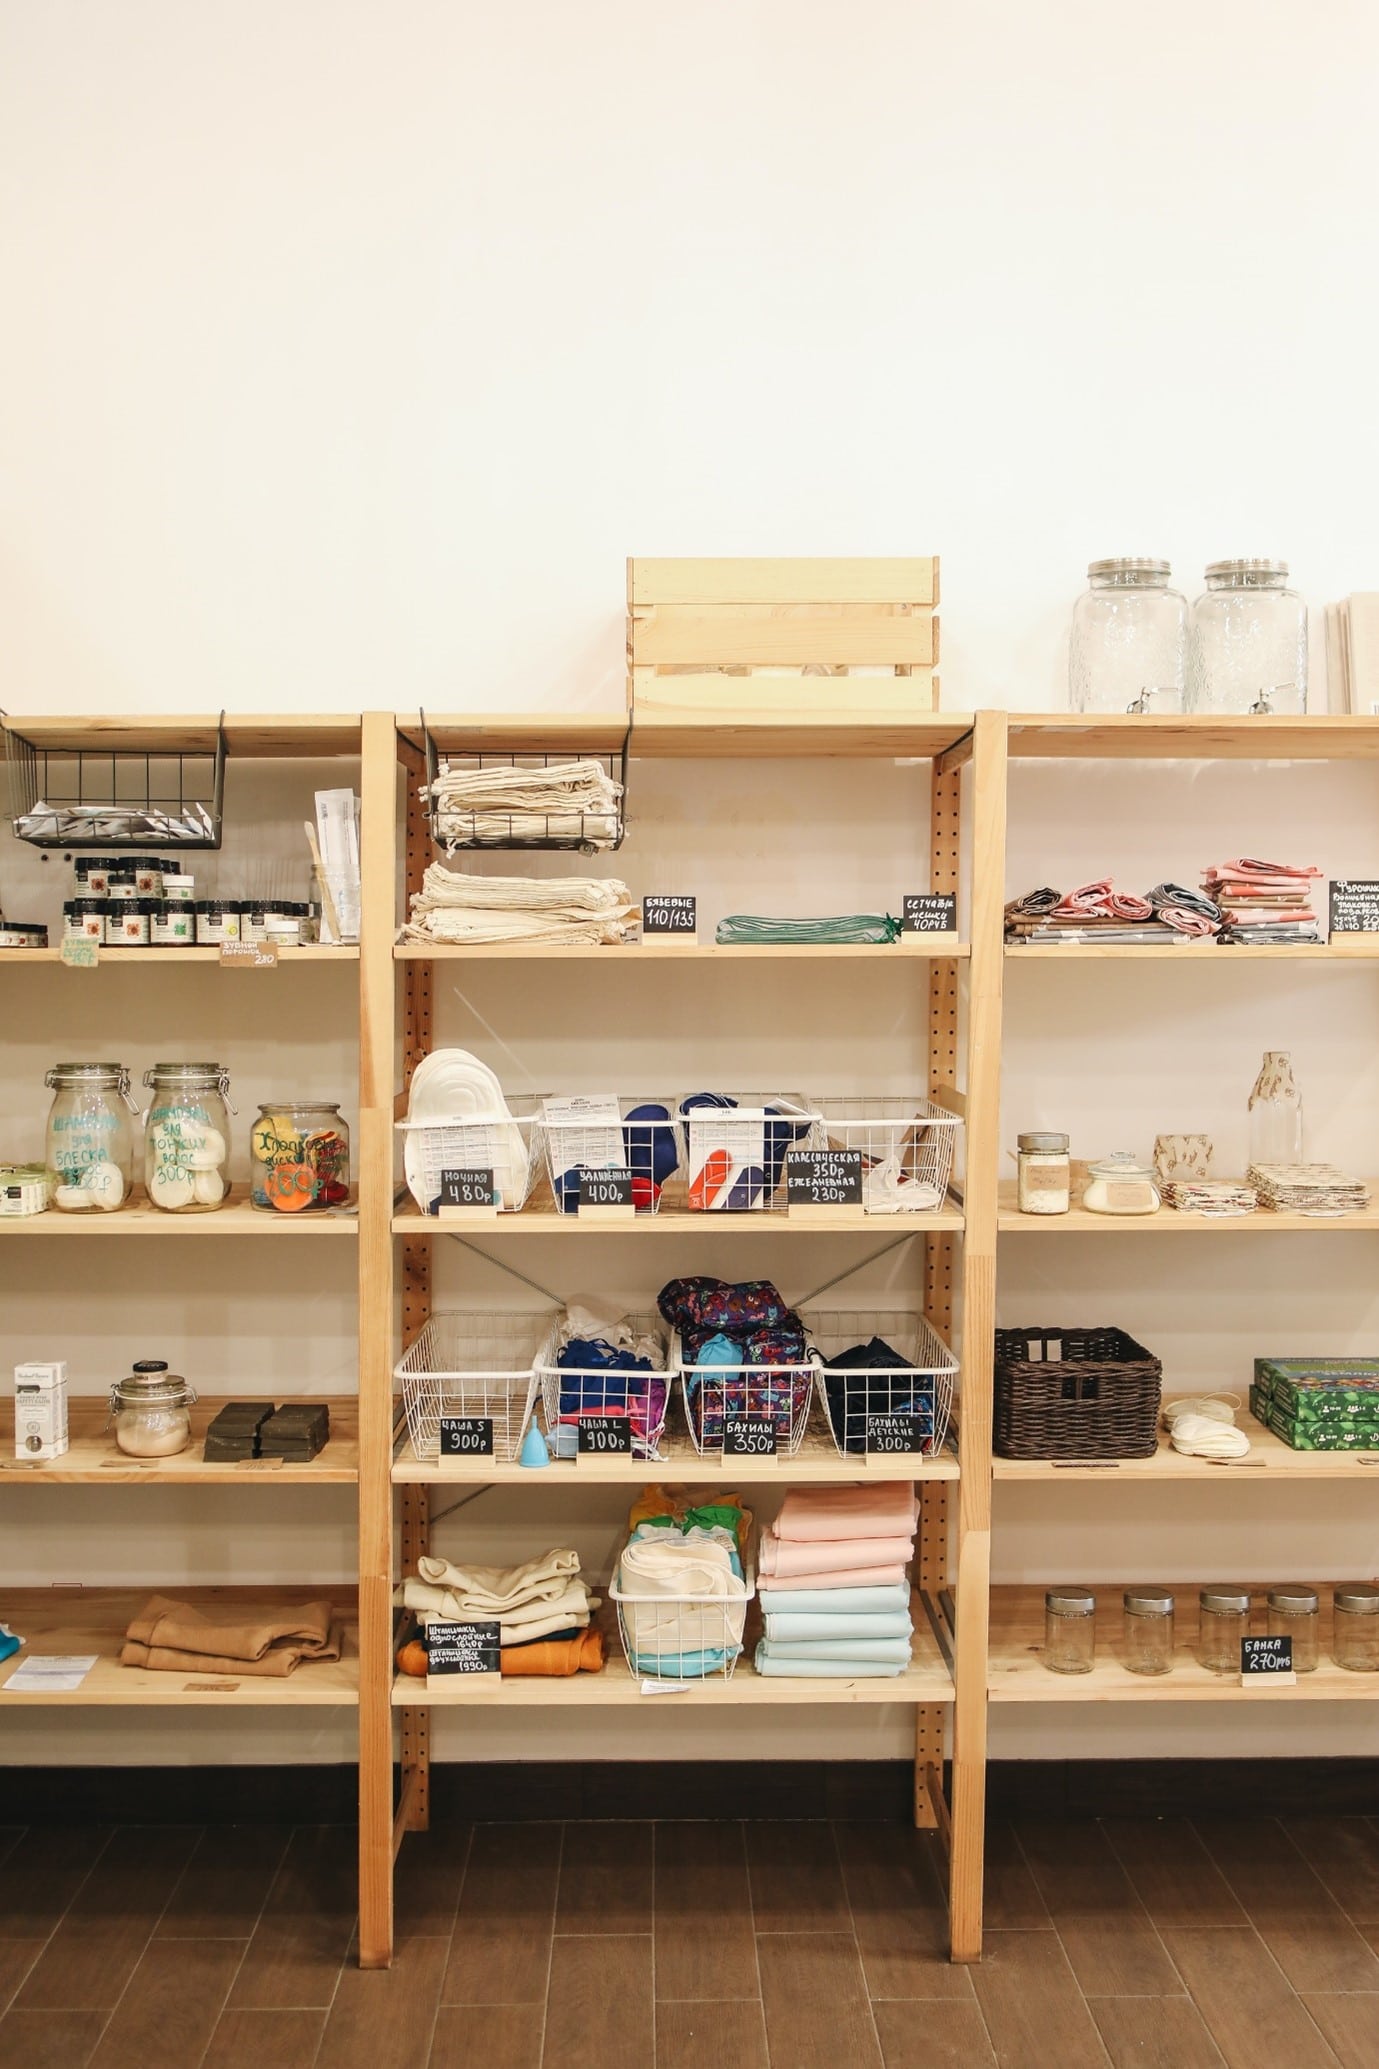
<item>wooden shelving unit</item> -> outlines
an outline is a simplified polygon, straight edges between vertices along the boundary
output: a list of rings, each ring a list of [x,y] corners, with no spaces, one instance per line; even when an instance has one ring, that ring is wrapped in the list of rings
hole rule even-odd
[[[207,1463],[198,1452],[209,1423],[225,1404],[224,1398],[202,1397],[191,1409],[192,1445],[178,1455],[154,1460],[134,1459],[120,1450],[110,1429],[107,1402],[82,1396],[69,1404],[69,1452],[59,1459],[38,1461],[0,1458],[0,1475],[12,1475],[30,1485],[115,1484],[140,1482],[160,1486],[236,1486],[261,1480],[298,1486],[355,1485],[358,1477],[357,1396],[328,1397],[331,1435],[325,1447],[311,1461],[257,1460]]]

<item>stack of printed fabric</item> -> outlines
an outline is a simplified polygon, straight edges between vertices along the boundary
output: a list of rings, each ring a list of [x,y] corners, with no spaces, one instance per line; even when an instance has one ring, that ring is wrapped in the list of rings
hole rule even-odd
[[[1116,891],[1111,880],[1104,878],[1062,895],[1051,887],[1036,888],[1005,906],[1005,936],[1008,941],[1033,945],[1096,943],[1107,945],[1169,945],[1186,938],[1208,938],[1220,931],[1220,913],[1212,901],[1179,885],[1164,882],[1142,896]]]
[[[1256,1189],[1262,1204],[1273,1211],[1298,1213],[1323,1218],[1338,1217],[1364,1210],[1372,1198],[1367,1184],[1328,1164],[1251,1164],[1246,1177]]]
[[[1311,903],[1313,882],[1323,874],[1317,867],[1280,864],[1242,857],[1204,870],[1202,885],[1204,893],[1221,907],[1225,923],[1220,938],[1224,945],[1271,945],[1321,942],[1318,919]]]
[[[699,1449],[711,1449],[721,1445],[726,1418],[742,1415],[772,1422],[779,1449],[795,1448],[812,1394],[814,1369],[803,1323],[770,1281],[730,1283],[707,1277],[673,1279],[658,1294],[659,1312],[677,1333],[687,1412]]]
[[[882,1482],[871,1486],[793,1489],[761,1541],[758,1579],[765,1634],[754,1655],[757,1672],[767,1676],[806,1678],[880,1678],[900,1676],[910,1663],[912,1631],[908,1574],[919,1510],[911,1482]]]
[[[424,873],[422,889],[411,898],[411,921],[403,930],[404,939],[419,942],[438,941],[468,945],[521,941],[536,945],[592,946],[623,943],[634,937],[637,911],[627,886],[616,879],[492,877],[461,875],[433,862]]]
[[[460,1623],[499,1623],[501,1670],[504,1676],[531,1674],[564,1677],[578,1670],[597,1670],[602,1663],[602,1649],[588,1629],[599,1604],[581,1578],[578,1552],[558,1547],[515,1568],[462,1567],[435,1556],[419,1557],[417,1576],[405,1579],[395,1595],[395,1604],[413,1611],[423,1630],[433,1621]]]
[[[1379,1452],[1379,1359],[1322,1359],[1304,1360],[1256,1359],[1250,1398],[1250,1411],[1287,1445],[1298,1450],[1355,1450]]]
[[[713,1490],[673,1490],[653,1485],[645,1490],[629,1514],[630,1535],[620,1558],[615,1592],[625,1652],[634,1673],[656,1680],[689,1681],[730,1674],[741,1651],[748,1590],[743,1557],[752,1519],[737,1495]]]

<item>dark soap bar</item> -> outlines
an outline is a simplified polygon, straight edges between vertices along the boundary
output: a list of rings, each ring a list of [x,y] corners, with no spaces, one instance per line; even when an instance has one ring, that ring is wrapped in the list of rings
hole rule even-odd
[[[326,1403],[285,1404],[264,1424],[260,1433],[261,1455],[300,1461],[308,1460],[323,1448],[329,1439],[329,1411]]]

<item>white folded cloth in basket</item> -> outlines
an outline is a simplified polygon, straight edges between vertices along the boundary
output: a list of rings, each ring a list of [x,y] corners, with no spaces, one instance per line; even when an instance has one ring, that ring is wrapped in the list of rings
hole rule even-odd
[[[623,788],[596,759],[587,758],[540,769],[501,764],[487,768],[442,768],[428,791],[435,801],[437,834],[446,843],[572,840],[596,846],[610,846],[618,837],[618,804]],[[429,793],[424,785],[421,792],[424,801]]]
[[[706,1530],[651,1532],[644,1531],[626,1544],[619,1567],[620,1604],[630,1647],[640,1662],[652,1656],[683,1656],[741,1646],[746,1606],[746,1583],[734,1567],[734,1552],[728,1532]]]

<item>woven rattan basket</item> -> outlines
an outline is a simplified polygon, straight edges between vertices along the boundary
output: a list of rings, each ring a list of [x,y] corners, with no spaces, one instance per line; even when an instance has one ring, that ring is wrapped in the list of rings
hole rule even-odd
[[[1014,1459],[1103,1460],[1152,1456],[1156,1450],[1162,1367],[1160,1361],[1119,1327],[1065,1328],[1036,1327],[996,1331],[994,1380],[994,1452]]]

